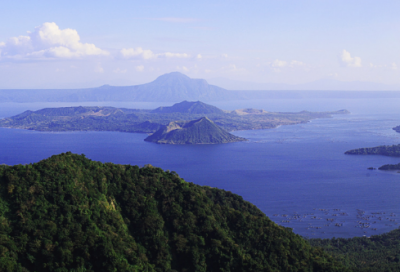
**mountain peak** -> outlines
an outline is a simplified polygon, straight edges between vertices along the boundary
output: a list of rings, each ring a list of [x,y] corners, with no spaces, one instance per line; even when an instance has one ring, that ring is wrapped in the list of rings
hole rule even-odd
[[[201,114],[220,114],[224,113],[223,110],[211,105],[209,105],[199,101],[194,102],[188,101],[187,102],[186,100],[179,103],[174,104],[173,106],[167,107],[160,107],[154,110],[153,111],[153,112],[158,113],[180,113]]]
[[[215,144],[235,142],[242,141],[246,141],[246,139],[232,135],[218,126],[207,117],[202,117],[202,118],[190,121],[181,121],[171,122],[145,139],[145,141],[163,144]]]

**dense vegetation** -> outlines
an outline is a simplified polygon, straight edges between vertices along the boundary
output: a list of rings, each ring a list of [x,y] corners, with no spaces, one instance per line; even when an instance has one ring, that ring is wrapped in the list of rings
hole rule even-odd
[[[362,148],[350,150],[345,152],[345,154],[358,155],[383,155],[387,156],[400,157],[400,144],[396,145],[386,145],[369,148]]]
[[[345,264],[355,272],[361,271],[366,272],[379,272],[400,271],[400,229],[396,229],[388,233],[369,237],[357,237],[349,239],[340,238],[326,239],[313,239],[309,242],[314,246],[322,247],[326,251],[334,256],[339,261]]]
[[[387,164],[382,166],[377,169],[381,170],[400,170],[400,163],[398,164]]]
[[[254,206],[239,196],[226,191],[185,182],[176,173],[149,166],[141,167],[126,165],[105,164],[89,160],[82,155],[75,155],[68,152],[33,164],[26,165],[0,166],[0,271],[344,271],[344,267],[320,249],[311,247],[307,241],[283,227],[276,225]]]
[[[147,133],[153,133],[163,126],[175,121],[195,120],[206,116],[219,126],[227,131],[261,129],[273,128],[279,125],[285,125],[303,123],[316,118],[326,118],[333,114],[341,114],[348,113],[347,111],[327,112],[315,112],[315,113],[304,111],[297,113],[274,113],[250,109],[227,112],[201,102],[189,102],[185,101],[169,107],[164,107],[153,110],[127,109],[108,107],[81,107],[51,108],[34,111],[27,111],[16,116],[0,120],[0,127],[18,128],[42,131],[113,131]]]
[[[233,135],[224,130],[219,127],[206,117],[197,120],[189,121],[172,122],[167,126],[162,128],[146,138],[145,141],[147,141],[162,144],[217,144],[235,142],[242,141],[246,141],[246,139]]]

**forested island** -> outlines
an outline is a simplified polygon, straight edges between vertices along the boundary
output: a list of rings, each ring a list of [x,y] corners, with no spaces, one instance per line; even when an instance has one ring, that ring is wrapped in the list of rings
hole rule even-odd
[[[354,155],[380,155],[396,157],[400,157],[400,144],[396,145],[384,145],[375,147],[367,148],[361,148],[350,150],[345,152],[345,154]]]
[[[184,181],[177,173],[147,165],[143,167],[98,162],[67,152],[33,164],[9,166],[0,165],[0,271],[196,271],[347,271],[344,265],[319,248],[312,247],[308,242],[288,229],[277,225],[268,218],[257,208],[237,195],[227,191],[198,185]]]
[[[0,120],[0,127],[27,129],[39,131],[114,131],[140,133],[146,133],[151,134],[175,121],[191,121],[206,117],[215,124],[228,132],[240,130],[244,130],[265,129],[274,128],[280,125],[288,125],[308,122],[313,119],[320,118],[327,118],[334,114],[347,114],[349,111],[343,110],[332,112],[311,112],[305,111],[293,113],[268,112],[263,110],[251,109],[243,109],[231,111],[225,111],[199,101],[195,102],[184,101],[169,107],[162,107],[152,110],[105,107],[79,107],[49,108],[36,111],[27,111],[18,115]]]
[[[350,150],[345,152],[345,154],[354,155],[381,155],[395,157],[400,157],[400,144],[396,145],[386,145],[368,148],[362,148]],[[398,164],[390,164],[384,165],[378,168],[380,170],[400,170],[400,163]]]

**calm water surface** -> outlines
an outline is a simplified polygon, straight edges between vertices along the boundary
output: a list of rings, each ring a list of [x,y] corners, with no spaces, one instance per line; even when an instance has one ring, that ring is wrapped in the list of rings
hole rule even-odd
[[[351,115],[339,115],[332,118],[315,120],[306,124],[279,127],[271,130],[241,131],[233,133],[250,141],[230,144],[190,146],[160,145],[144,142],[145,134],[135,134],[112,132],[82,132],[50,133],[0,128],[0,162],[11,165],[36,162],[55,154],[68,151],[80,154],[84,153],[88,158],[100,161],[143,166],[149,163],[167,170],[173,170],[188,181],[232,191],[259,207],[266,215],[279,224],[293,228],[294,232],[309,237],[350,237],[383,233],[399,227],[400,217],[400,174],[394,172],[372,171],[366,169],[371,166],[376,167],[389,163],[399,163],[400,159],[381,156],[352,156],[342,154],[347,150],[354,148],[398,143],[400,135],[390,128],[400,124],[398,100],[320,100],[237,101],[237,102],[212,103],[223,109],[231,109],[247,107],[262,108],[269,111],[334,110],[345,108],[351,111]],[[46,107],[79,105],[68,103],[41,103],[25,104],[5,103],[0,105],[0,116],[10,116],[28,109],[34,110]],[[144,103],[108,103],[107,105],[131,108],[153,108],[170,104]],[[105,105],[107,104],[85,103],[82,105]]]

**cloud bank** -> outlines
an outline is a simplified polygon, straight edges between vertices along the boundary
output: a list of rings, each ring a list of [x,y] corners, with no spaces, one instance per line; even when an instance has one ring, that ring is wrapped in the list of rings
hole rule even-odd
[[[140,47],[136,47],[138,48],[127,48],[129,49],[124,48],[120,50],[120,53],[123,58],[128,59],[142,59],[147,60],[151,59],[164,58],[188,58],[191,56],[185,53],[173,53],[169,52],[161,53],[156,54],[150,50],[146,50]]]
[[[17,59],[47,58],[56,59],[67,59],[80,58],[88,56],[106,56],[110,53],[101,49],[92,44],[80,42],[80,37],[75,29],[60,29],[56,23],[47,22],[39,26],[32,32],[28,32],[28,36],[21,36],[9,38],[6,42],[0,42],[0,57],[4,58]]]
[[[349,67],[362,67],[361,60],[361,58],[359,57],[351,57],[351,55],[348,51],[344,50],[343,50],[341,55],[340,57],[342,64],[343,65]]]

